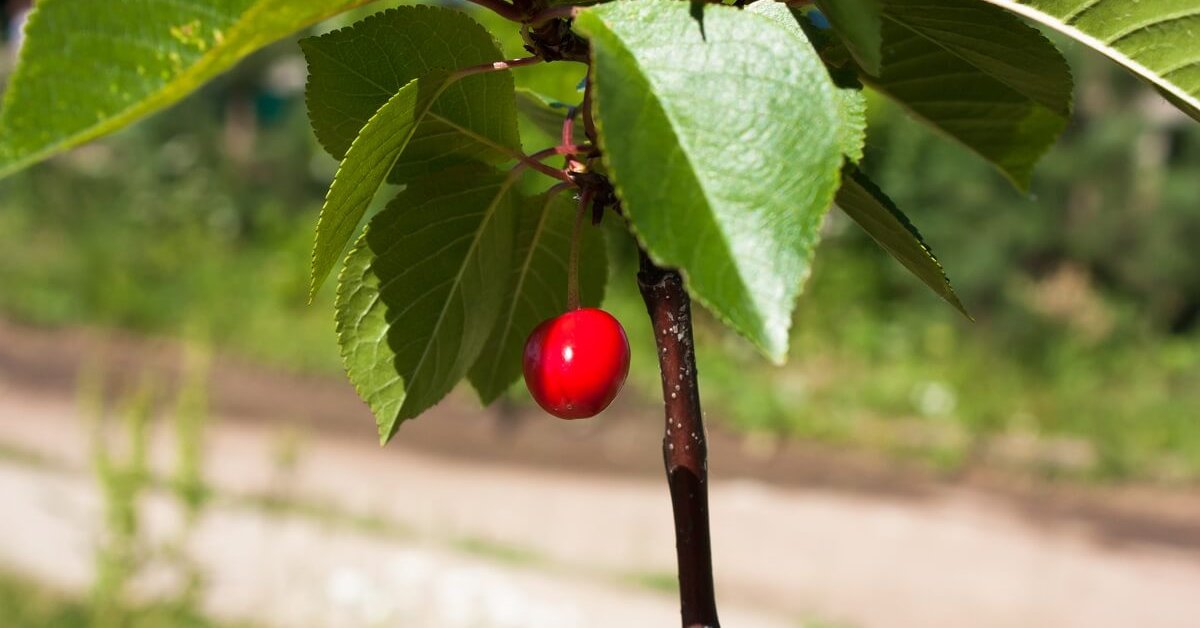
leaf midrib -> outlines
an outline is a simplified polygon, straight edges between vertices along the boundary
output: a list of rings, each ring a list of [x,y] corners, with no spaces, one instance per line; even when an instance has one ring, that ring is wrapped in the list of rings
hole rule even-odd
[[[316,239],[310,260],[312,271],[309,295],[310,304],[346,247],[345,242],[334,255],[329,267],[325,269],[318,268],[318,259],[320,252],[321,234],[335,227],[326,221],[338,220],[337,225],[343,224],[348,218],[343,211],[341,216],[331,216],[327,210],[329,199],[338,183],[345,164],[345,160],[362,137],[362,130],[368,127],[385,107],[408,86],[428,78],[432,75],[427,75],[412,80],[398,91],[386,102],[375,113],[364,125],[348,149],[330,187],[318,218]],[[414,96],[418,101],[414,110],[413,123],[408,130],[402,144],[407,147],[421,121],[429,112],[436,100],[454,80],[453,75],[444,75],[435,91],[423,104],[419,101],[420,89]],[[403,153],[402,147],[394,156],[384,172],[380,185]],[[378,189],[378,184],[370,196],[373,198]],[[361,214],[355,222],[362,220]],[[366,208],[362,210],[365,215]]]
[[[1057,111],[1048,106],[1039,99],[1024,92],[1021,88],[985,69],[966,57],[944,44],[901,20],[897,19],[885,11],[883,17],[894,24],[903,28],[919,38],[929,43],[1001,84],[1013,92],[1043,108],[1060,115]],[[1003,59],[995,59],[1003,63]]]
[[[1190,94],[1158,72],[1153,70],[1109,44],[1069,23],[1066,18],[1059,18],[1027,4],[1013,0],[982,0],[984,1],[1046,26],[1100,52],[1144,79],[1161,88],[1191,107],[1193,117],[1200,117],[1200,97]]]
[[[509,190],[520,180],[521,169],[514,169],[501,184],[493,201],[488,207],[483,220],[473,239],[462,264],[451,283],[450,295],[459,292],[463,277],[469,260],[474,257],[481,238],[490,222],[494,219],[499,202],[508,196]],[[421,356],[411,372],[410,381],[415,381],[422,370],[431,348],[435,343],[446,315],[450,308],[450,303],[453,299],[447,298],[432,329],[430,340],[425,346]],[[389,432],[393,432],[399,423],[398,416],[389,428]],[[405,400],[401,405],[401,414],[410,397],[406,396]]]
[[[501,347],[510,332],[510,328],[516,311],[525,281],[531,267],[531,263],[537,249],[536,245],[547,223],[551,210],[550,206],[558,194],[566,189],[554,193],[548,193],[541,209],[541,214],[528,251],[522,263],[517,282],[513,293],[514,297],[509,307],[502,328]],[[499,364],[499,360],[493,360],[487,376],[488,383],[494,380]],[[580,246],[580,243],[574,243],[573,246]]]
[[[713,202],[709,191],[700,177],[696,176],[696,170],[689,154],[682,148],[685,146],[676,127],[677,123],[673,118],[669,109],[665,106],[655,90],[650,89],[647,97],[654,102],[668,123],[667,129],[671,134],[683,158],[687,164],[687,171],[695,183],[694,187],[700,191],[704,199],[707,211],[714,229],[717,233],[721,242],[731,258],[733,249],[727,235],[717,220],[716,213],[713,209]],[[654,86],[650,76],[637,58],[609,28],[601,22],[602,27],[612,35],[609,39],[629,58],[648,86]],[[747,289],[748,284],[740,269],[735,262],[732,266],[740,284],[741,291],[749,301],[753,301],[753,297]],[[614,184],[619,194],[620,191],[620,180],[614,176]],[[595,105],[598,111],[602,106],[598,97]],[[595,50],[591,52],[593,68],[595,64]],[[607,165],[606,151],[602,151],[602,157]],[[753,343],[758,344],[754,339],[755,334],[748,334]],[[764,332],[761,320],[757,332]],[[696,295],[699,299],[703,300],[702,295]],[[603,141],[604,134],[600,132],[600,136]],[[636,226],[630,226],[636,233]],[[649,252],[654,256],[654,251]]]
[[[521,155],[518,151],[498,143],[491,139],[465,128],[434,112],[428,111],[425,115],[450,127],[461,134],[498,151],[506,154],[515,159],[520,159]],[[341,59],[330,54],[320,47],[311,48],[318,52],[328,60],[333,62],[350,73],[360,78],[377,89],[389,99],[398,89],[393,91],[361,72],[358,67],[347,64]],[[393,75],[399,80],[400,78],[393,69]]]

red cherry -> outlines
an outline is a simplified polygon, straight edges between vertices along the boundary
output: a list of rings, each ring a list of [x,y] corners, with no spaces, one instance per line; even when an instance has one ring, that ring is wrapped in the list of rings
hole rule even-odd
[[[627,337],[620,323],[611,315],[601,309],[585,308],[574,310],[544,321],[533,330],[526,342],[523,360],[524,379],[531,395],[544,410],[562,419],[575,419],[592,417],[605,409],[617,395],[628,374],[630,353]]]

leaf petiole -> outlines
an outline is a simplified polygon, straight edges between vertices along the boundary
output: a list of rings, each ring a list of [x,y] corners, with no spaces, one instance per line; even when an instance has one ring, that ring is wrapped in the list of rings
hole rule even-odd
[[[456,71],[451,75],[449,82],[453,82],[469,76],[491,72],[507,70],[514,68],[533,65],[544,62],[543,58],[537,55],[518,59],[499,61],[463,68]]]

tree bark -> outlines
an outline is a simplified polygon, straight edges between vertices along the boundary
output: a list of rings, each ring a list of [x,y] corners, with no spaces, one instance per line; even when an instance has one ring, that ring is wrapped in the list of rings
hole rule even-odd
[[[678,270],[660,268],[652,262],[644,250],[640,250],[639,287],[653,326],[662,377],[666,423],[663,444],[663,453],[674,518],[682,624],[684,628],[717,628],[719,624],[716,608],[712,566],[707,487],[707,448],[698,389],[692,332],[690,299]]]

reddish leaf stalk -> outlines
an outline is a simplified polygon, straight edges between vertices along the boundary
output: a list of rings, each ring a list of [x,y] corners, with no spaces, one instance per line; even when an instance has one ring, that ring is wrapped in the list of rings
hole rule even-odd
[[[518,151],[513,151],[512,154],[518,161],[520,166],[529,167],[542,173],[548,176],[573,185],[573,182],[565,171],[551,167],[541,162],[542,159],[558,153],[552,152],[547,155],[541,155],[539,152],[528,156]]]
[[[682,624],[684,628],[717,628],[719,624],[716,607],[712,565],[707,488],[707,446],[699,395],[692,333],[690,299],[677,270],[658,267],[640,248],[639,287],[652,323],[659,357],[666,419],[663,453],[674,518]]]
[[[456,71],[451,75],[450,83],[472,75],[497,71],[509,70],[514,68],[533,65],[544,62],[544,59],[536,55],[517,59],[498,61],[463,68]]]

